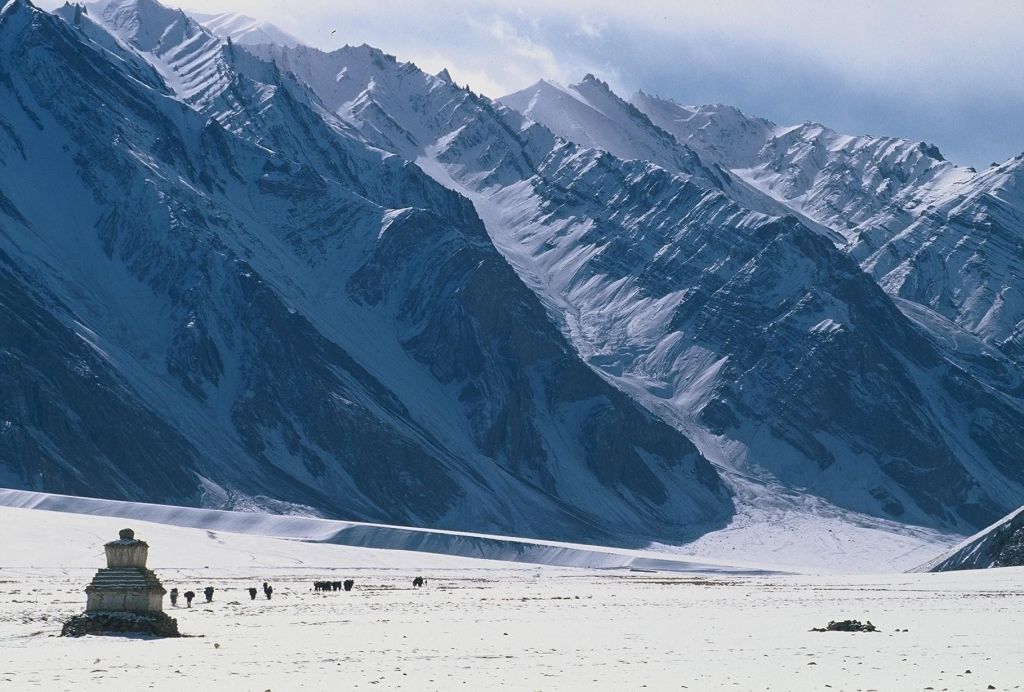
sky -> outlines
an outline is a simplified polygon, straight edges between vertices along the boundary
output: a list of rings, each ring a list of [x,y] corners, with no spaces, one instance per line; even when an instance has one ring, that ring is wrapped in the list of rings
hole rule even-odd
[[[496,98],[545,78],[565,84],[577,82],[588,72],[599,76],[626,98],[639,89],[685,103],[725,103],[784,125],[814,120],[849,134],[891,135],[935,143],[951,161],[981,168],[1024,151],[1024,3],[1017,0],[857,0],[659,0],[290,0],[179,0],[183,7],[207,12],[236,11],[274,23],[309,44],[325,49],[366,42],[434,73],[447,66],[456,82]]]

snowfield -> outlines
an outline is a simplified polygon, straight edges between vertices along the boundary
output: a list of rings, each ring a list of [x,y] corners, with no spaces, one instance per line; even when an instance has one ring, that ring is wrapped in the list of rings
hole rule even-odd
[[[0,690],[184,689],[199,686],[219,690],[376,689],[444,690],[457,689],[779,689],[1021,689],[1024,673],[1019,633],[1024,630],[1024,569],[1012,568],[937,574],[834,575],[755,574],[699,573],[538,566],[397,550],[373,549],[159,524],[113,517],[3,506],[0,519]],[[102,545],[129,524],[151,546],[149,563],[169,590],[216,588],[212,604],[196,602],[191,609],[165,606],[189,637],[171,641],[92,636],[77,640],[58,638],[62,620],[85,609],[84,588],[103,561]],[[816,633],[809,629],[847,618],[873,621],[880,633]],[[314,593],[313,579],[355,579],[353,592]],[[274,599],[250,601],[245,589],[267,580],[275,586]],[[424,589],[411,588],[415,575],[428,579]]]
[[[0,508],[6,507],[123,518],[132,522],[152,522],[159,532],[166,525],[273,538],[391,550],[408,550],[474,558],[580,568],[631,568],[724,574],[796,572],[815,573],[894,572],[915,568],[956,544],[962,537],[841,511],[825,503],[780,491],[770,498],[747,492],[742,510],[727,527],[704,535],[685,545],[650,544],[645,551],[504,536],[323,519],[314,517],[219,510],[99,499],[0,488]]]

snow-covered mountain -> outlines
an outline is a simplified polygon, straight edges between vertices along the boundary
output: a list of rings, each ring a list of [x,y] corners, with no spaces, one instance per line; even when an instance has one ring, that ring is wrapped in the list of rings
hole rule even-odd
[[[957,176],[952,184],[940,189],[923,188],[905,207],[890,208],[862,230],[850,252],[893,295],[924,306],[980,340],[1016,363],[1002,378],[1002,388],[1020,397],[1024,391],[1020,377],[1024,362],[1024,154],[963,179]]]
[[[727,469],[801,488],[858,511],[945,526],[980,526],[1024,497],[1017,430],[1024,422],[1019,403],[993,391],[934,346],[855,263],[820,228],[793,217],[766,216],[743,205],[750,198],[728,182],[730,174],[673,138],[592,78],[568,90],[544,85],[513,98],[584,140],[585,146],[567,140],[542,124],[369,47],[349,47],[329,53],[303,47],[258,46],[251,50],[309,86],[323,104],[371,143],[416,162],[438,181],[472,199],[494,242],[543,301],[581,355],[611,381],[695,439],[704,454]]]
[[[654,123],[697,151],[798,212],[844,235],[846,250],[892,295],[913,303],[907,313],[936,335],[939,343],[960,342],[970,345],[964,357],[974,360],[982,352],[985,370],[996,372],[997,386],[1021,396],[1020,366],[1024,364],[1024,273],[1020,259],[1024,241],[1024,197],[1021,182],[1024,154],[979,172],[947,162],[934,145],[888,137],[844,135],[814,122],[784,128],[726,106],[687,106],[639,92],[631,102]]]
[[[192,19],[151,0],[120,0],[44,14],[25,0],[10,0],[0,12],[0,201],[0,244],[4,295],[0,352],[15,367],[4,371],[0,457],[5,485],[111,497],[244,507],[253,505],[399,523],[624,542],[655,538],[677,542],[728,519],[732,505],[716,473],[683,435],[650,414],[586,367],[492,244],[470,202],[432,181],[410,162],[368,146],[296,81],[235,45],[222,41]]]
[[[956,167],[944,160],[936,148],[924,143],[884,137],[843,135],[821,124],[807,122],[793,127],[783,127],[761,118],[747,116],[737,109],[723,105],[687,106],[640,91],[631,99],[632,104],[681,143],[685,143],[796,210],[850,238],[855,236],[858,225],[922,186],[940,180],[948,185],[947,176],[958,174]]]
[[[730,172],[714,158],[700,154],[687,143],[679,141],[668,131],[654,124],[648,116],[613,92],[606,82],[588,73],[579,83],[564,87],[542,80],[528,88],[501,98],[499,102],[523,114],[529,119],[541,124],[558,136],[583,147],[604,150],[623,160],[640,160],[653,163],[669,171],[697,178],[707,187],[724,191],[730,198],[750,210],[776,216],[797,215],[806,224],[835,240],[842,238],[825,225],[821,225]]]
[[[532,86],[498,100],[544,126],[558,136],[590,149],[603,149],[623,160],[640,160],[649,161],[669,170],[698,172],[702,165],[693,149],[679,143],[667,132],[653,124],[646,115],[614,94],[606,83],[589,73],[578,83],[564,87],[543,79]],[[723,183],[721,171],[709,171],[704,174]]]
[[[0,264],[6,256],[7,322],[20,328],[1,350],[21,367],[4,405],[0,456],[6,485],[125,498],[317,511],[348,518],[587,540],[679,542],[727,521],[734,507],[709,458],[746,502],[833,503],[846,510],[951,530],[977,529],[1024,502],[1024,411],[1013,331],[985,331],[961,315],[984,309],[993,282],[1007,285],[999,325],[1013,320],[1015,167],[977,175],[942,161],[929,146],[876,138],[848,138],[812,125],[787,130],[725,107],[691,109],[648,97],[629,104],[592,76],[567,89],[544,83],[497,103],[366,45],[327,53],[303,46],[225,40],[186,14],[149,0],[108,0],[43,14],[24,0],[8,0],[0,17],[0,171]],[[977,301],[967,301],[963,273],[948,305],[929,301],[936,284],[912,279],[957,269],[929,259],[928,211],[956,196],[964,204],[942,209],[947,218],[987,209],[987,236],[965,227],[959,247],[972,252]],[[93,410],[120,412],[132,425],[114,425]],[[39,190],[62,189],[59,206]]]
[[[935,572],[1006,567],[1024,567],[1024,506],[996,523],[964,541],[939,557],[920,567],[917,571],[930,571]]]

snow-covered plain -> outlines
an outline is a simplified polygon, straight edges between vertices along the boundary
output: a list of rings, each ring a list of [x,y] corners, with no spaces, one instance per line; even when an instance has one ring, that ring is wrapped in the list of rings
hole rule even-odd
[[[1024,679],[1019,633],[1024,627],[1024,568],[981,570],[943,574],[835,575],[749,575],[570,568],[505,563],[416,552],[372,549],[172,526],[121,518],[3,507],[0,516],[0,689],[183,689],[199,685],[218,690],[368,689],[826,689],[1020,689]],[[151,640],[117,637],[58,638],[61,620],[84,609],[84,587],[102,561],[102,545],[127,524],[150,543],[150,562],[168,589],[216,588],[213,603],[168,609],[189,637],[177,640]],[[817,633],[808,630],[847,617],[873,621],[879,633]],[[356,579],[354,591],[318,594],[310,590],[313,579]],[[250,601],[244,589],[267,580],[275,586],[274,599]],[[413,576],[426,576],[426,588],[412,589]]]
[[[313,517],[228,511],[98,499],[0,488],[0,508],[19,508],[110,517],[162,525],[356,547],[396,550],[410,550],[465,557],[582,568],[630,568],[738,574],[777,572],[830,573],[898,572],[917,567],[953,546],[961,536],[886,521],[841,510],[829,504],[778,488],[768,498],[758,493],[758,489],[733,478],[733,484],[740,491],[741,509],[728,525],[684,545],[651,544],[643,551],[505,536],[322,519]]]
[[[207,534],[224,532],[286,542],[275,544],[278,548],[297,545],[294,541],[374,549],[378,551],[415,551],[440,555],[566,567],[611,569],[616,568],[658,569],[692,572],[713,572],[719,574],[761,574],[785,571],[779,567],[745,563],[737,559],[721,560],[706,556],[697,558],[677,553],[622,549],[511,537],[321,519],[308,517],[225,511],[143,503],[136,503],[0,489],[0,513],[22,509],[36,509],[64,514],[108,517],[115,524],[143,524],[160,532],[171,526],[173,530],[196,529]],[[53,556],[57,564],[67,565],[70,555],[60,553]],[[29,551],[31,566],[39,566],[38,557]],[[10,523],[15,525],[21,515],[14,515]],[[195,564],[208,564],[208,559],[200,558]],[[342,564],[350,565],[350,556],[345,556]]]

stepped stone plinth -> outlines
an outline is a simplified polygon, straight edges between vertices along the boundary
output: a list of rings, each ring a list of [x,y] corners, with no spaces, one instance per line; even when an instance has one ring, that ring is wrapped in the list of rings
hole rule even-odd
[[[65,624],[61,636],[80,636],[84,634],[115,634],[132,632],[169,637],[179,636],[176,620],[162,612],[162,601],[166,591],[154,573],[146,567],[148,544],[135,538],[133,529],[123,529],[119,534],[119,539],[105,544],[107,567],[99,569],[92,581],[86,588],[87,600],[86,614],[74,617]]]

